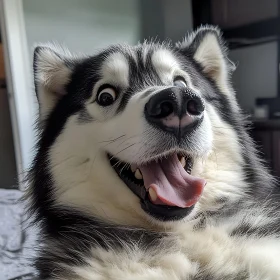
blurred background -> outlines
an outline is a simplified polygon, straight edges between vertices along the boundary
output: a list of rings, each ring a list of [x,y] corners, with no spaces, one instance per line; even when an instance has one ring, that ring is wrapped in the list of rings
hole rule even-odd
[[[16,182],[22,179],[32,159],[35,136],[33,126],[38,106],[34,97],[32,75],[32,49],[36,43],[52,41],[66,45],[71,51],[92,54],[111,43],[124,43],[132,44],[154,37],[160,40],[171,39],[175,42],[181,40],[186,34],[202,24],[214,24],[221,28],[230,48],[229,57],[238,66],[233,76],[233,82],[240,105],[246,112],[250,113],[253,124],[252,135],[259,145],[272,171],[276,176],[280,176],[280,77],[279,73],[280,53],[280,0],[46,0],[0,0],[0,26],[1,30],[0,57],[0,228],[6,221],[5,217],[17,216],[15,221],[7,227],[18,229],[14,235],[0,236],[0,280],[21,274],[14,266],[20,267],[18,259],[22,251],[22,239],[18,216],[20,212],[15,204],[16,190],[23,187]],[[1,271],[4,271],[4,278],[1,278]]]

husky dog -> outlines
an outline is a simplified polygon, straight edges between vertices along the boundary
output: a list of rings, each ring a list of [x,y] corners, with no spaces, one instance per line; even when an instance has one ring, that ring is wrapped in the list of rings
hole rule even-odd
[[[38,257],[35,263],[40,279],[97,280],[117,279],[122,280],[185,280],[280,279],[280,221],[279,192],[273,179],[257,154],[256,148],[247,131],[248,124],[238,105],[230,80],[234,65],[228,58],[225,45],[217,28],[206,26],[189,35],[184,41],[173,46],[169,43],[145,42],[136,46],[114,45],[93,56],[77,57],[50,45],[36,47],[34,55],[35,88],[39,104],[39,137],[36,154],[29,176],[28,196],[30,203],[30,210],[41,230],[41,243]]]

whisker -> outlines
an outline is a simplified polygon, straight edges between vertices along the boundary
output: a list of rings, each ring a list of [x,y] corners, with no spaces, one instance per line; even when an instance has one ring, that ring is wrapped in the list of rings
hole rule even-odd
[[[122,135],[116,138],[109,140],[107,140],[99,142],[97,143],[109,143],[107,142],[112,143],[116,141],[125,136],[125,134]]]
[[[125,163],[121,170],[120,171],[120,175],[124,169],[127,168],[128,169],[130,165],[129,163]]]
[[[135,145],[137,143],[134,143],[130,145],[123,149],[117,153],[115,154],[117,155],[131,147]]]
[[[120,165],[121,163],[120,159],[119,161],[118,159],[117,162],[113,165],[112,166],[112,167],[116,167]]]

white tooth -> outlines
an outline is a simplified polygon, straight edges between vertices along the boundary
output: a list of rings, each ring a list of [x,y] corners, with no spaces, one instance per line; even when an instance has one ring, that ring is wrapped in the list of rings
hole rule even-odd
[[[183,167],[185,167],[186,163],[186,161],[185,157],[182,157],[180,161]]]
[[[153,188],[149,188],[149,194],[152,201],[156,201],[157,197],[157,194]]]
[[[134,174],[136,179],[141,180],[143,178],[141,173],[139,169],[138,168],[135,172],[135,174]]]

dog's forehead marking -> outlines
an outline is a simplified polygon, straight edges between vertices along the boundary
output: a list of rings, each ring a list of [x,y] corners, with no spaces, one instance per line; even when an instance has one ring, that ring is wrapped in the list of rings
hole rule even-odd
[[[199,94],[200,94],[199,90],[194,86],[191,78],[189,74],[185,71],[184,71],[180,61],[175,56],[172,52],[166,49],[161,49],[154,52],[151,59],[154,67],[162,81],[167,84],[172,82],[176,75],[184,77],[187,83],[187,85],[190,89]]]
[[[126,58],[123,54],[119,52],[116,52],[111,54],[107,57],[102,65],[101,70],[101,76],[107,81],[121,86],[122,87],[128,87],[129,85],[129,66],[128,62]]]
[[[168,80],[173,73],[175,69],[179,69],[181,67],[180,66],[176,58],[172,53],[172,52],[166,49],[161,49],[154,52],[151,57],[152,63],[159,76],[162,80],[164,82]]]

